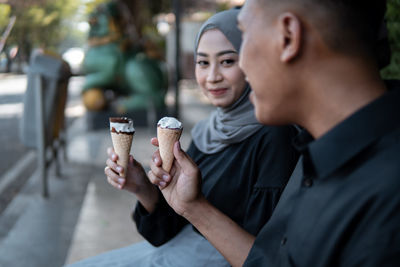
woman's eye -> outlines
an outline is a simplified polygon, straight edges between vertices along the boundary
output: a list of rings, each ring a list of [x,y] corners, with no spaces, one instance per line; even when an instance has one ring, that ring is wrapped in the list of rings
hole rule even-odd
[[[203,60],[199,60],[198,62],[197,60],[197,64],[202,67],[204,67],[208,65],[208,62]]]
[[[224,59],[226,60],[222,60],[221,63],[223,66],[230,66],[234,64],[235,62],[235,60],[231,59]]]

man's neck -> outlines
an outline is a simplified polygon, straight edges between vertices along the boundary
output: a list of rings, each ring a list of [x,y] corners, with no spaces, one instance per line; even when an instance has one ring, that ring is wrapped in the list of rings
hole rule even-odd
[[[351,61],[344,59],[339,58],[329,61],[329,63],[314,67],[314,72],[310,75],[313,77],[305,77],[304,82],[307,95],[302,110],[300,119],[300,124],[306,128],[314,138],[318,138],[361,108],[379,97],[386,91],[386,87],[381,79],[377,70],[362,62]]]

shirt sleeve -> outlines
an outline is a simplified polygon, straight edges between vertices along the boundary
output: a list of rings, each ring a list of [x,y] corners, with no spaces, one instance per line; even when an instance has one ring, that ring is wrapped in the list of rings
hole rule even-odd
[[[144,207],[138,202],[136,206],[135,210],[133,214],[133,218],[135,222],[139,233],[150,243],[155,246],[159,246],[167,242],[180,232],[185,225],[188,224],[187,220],[175,213],[175,211],[169,206],[160,192],[160,200],[155,209],[152,213],[148,213]]]
[[[272,214],[289,179],[293,171],[298,159],[298,154],[292,145],[292,140],[297,133],[294,127],[284,126],[286,127],[273,127],[259,142],[259,148],[255,164],[256,168],[256,180],[246,208],[246,213],[245,220],[243,224],[245,229],[248,229],[249,232],[256,235],[267,222]]]

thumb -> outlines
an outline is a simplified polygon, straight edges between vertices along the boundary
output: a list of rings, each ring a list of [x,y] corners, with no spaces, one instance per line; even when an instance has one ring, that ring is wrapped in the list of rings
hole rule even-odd
[[[181,149],[180,142],[178,141],[174,144],[174,148],[173,150],[174,156],[178,164],[180,165],[182,169],[193,168],[194,166],[194,164],[188,155]]]

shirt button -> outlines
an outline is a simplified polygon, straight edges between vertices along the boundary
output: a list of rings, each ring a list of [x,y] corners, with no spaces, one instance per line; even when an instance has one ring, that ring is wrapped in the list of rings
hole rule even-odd
[[[304,186],[307,187],[311,187],[313,184],[313,180],[310,178],[305,178],[303,182]]]
[[[281,245],[284,246],[286,244],[287,240],[286,236],[285,238],[284,236],[281,241]]]

